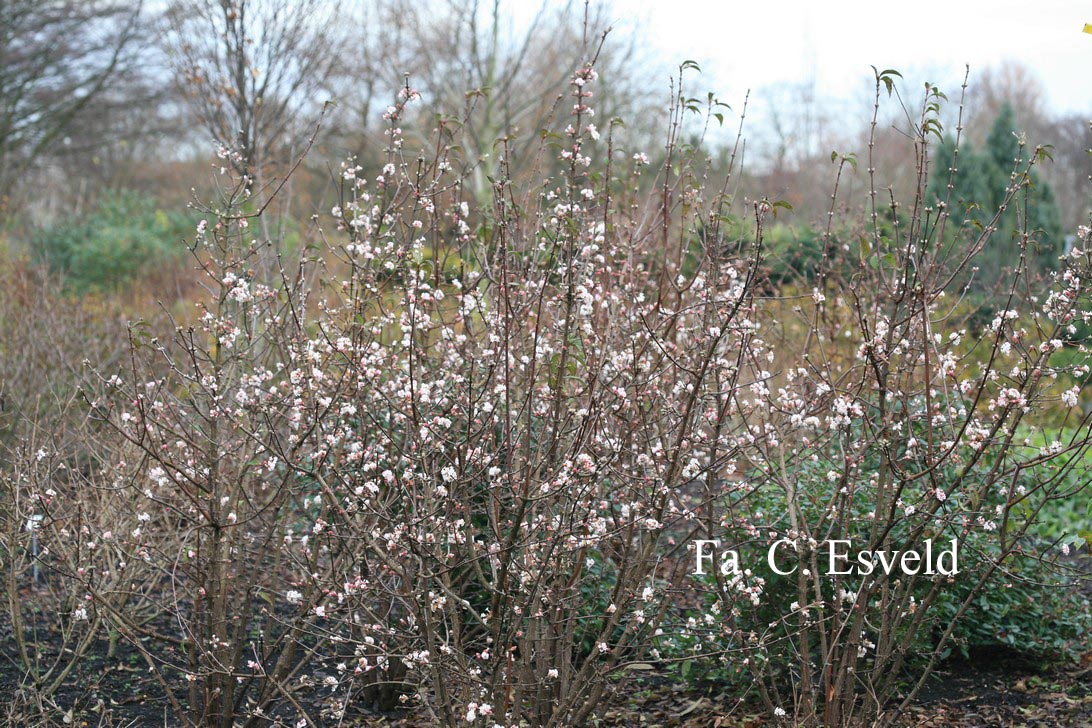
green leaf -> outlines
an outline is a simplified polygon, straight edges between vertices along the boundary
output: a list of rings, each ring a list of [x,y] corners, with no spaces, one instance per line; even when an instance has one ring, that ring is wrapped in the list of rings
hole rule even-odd
[[[894,88],[894,78],[902,78],[902,75],[897,71],[893,69],[886,69],[881,72],[877,72],[876,77],[878,82],[883,82],[890,97]],[[876,71],[875,66],[872,66],[873,70]]]
[[[864,235],[862,233],[859,237],[860,253],[862,258],[868,258],[871,254],[872,248],[869,239]]]
[[[928,134],[932,134],[936,136],[938,140],[943,141],[943,127],[940,121],[934,118],[930,118],[925,120],[922,126],[922,136]]]

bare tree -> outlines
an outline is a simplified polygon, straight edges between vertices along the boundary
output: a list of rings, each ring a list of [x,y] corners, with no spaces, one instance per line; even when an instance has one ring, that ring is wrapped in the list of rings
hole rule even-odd
[[[204,128],[219,143],[236,147],[242,158],[240,171],[260,181],[262,168],[266,163],[283,161],[293,142],[303,139],[327,96],[328,83],[338,57],[338,44],[335,38],[337,6],[324,0],[175,0],[167,13],[169,30],[167,43],[179,85]]]
[[[648,73],[656,65],[641,56],[638,32],[600,47],[602,37],[612,29],[612,10],[609,3],[541,2],[522,18],[516,11],[516,4],[495,0],[443,0],[421,3],[404,0],[377,0],[364,6],[354,22],[362,30],[349,55],[353,65],[341,68],[344,93],[357,116],[345,126],[345,146],[362,156],[383,146],[376,109],[384,109],[408,81],[421,94],[426,106],[416,118],[404,119],[408,134],[430,138],[437,119],[452,119],[464,127],[459,135],[466,159],[477,166],[471,180],[475,195],[484,201],[491,195],[487,178],[499,172],[490,158],[497,138],[508,139],[508,171],[516,173],[540,139],[540,131],[560,132],[570,121],[569,109],[558,106],[572,73],[598,54],[596,65],[605,80],[595,99],[599,114],[589,122],[604,127],[612,117],[624,117],[632,138],[653,115],[646,113],[658,97],[648,91],[663,84],[649,82]]]
[[[1055,147],[1052,152],[1054,162],[1043,169],[1043,177],[1052,187],[1062,214],[1063,229],[1070,230],[1081,224],[1086,224],[1092,212],[1088,195],[1082,193],[1092,176],[1092,126],[1085,115],[1073,113],[1052,120],[1044,133],[1044,139]]]
[[[968,119],[972,142],[980,146],[984,143],[992,122],[1006,104],[1012,107],[1020,129],[1028,134],[1029,142],[1050,142],[1044,138],[1051,124],[1042,82],[1030,68],[1018,62],[1006,61],[996,66],[988,67],[972,78],[973,82],[968,88]]]
[[[4,201],[0,209],[8,209],[13,188],[41,158],[64,152],[64,138],[99,99],[123,86],[125,77],[134,70],[138,56],[136,44],[142,25],[142,2],[127,0],[0,0],[0,197]]]

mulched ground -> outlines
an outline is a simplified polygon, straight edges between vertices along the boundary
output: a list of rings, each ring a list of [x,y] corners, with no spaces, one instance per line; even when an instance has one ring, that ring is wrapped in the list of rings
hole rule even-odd
[[[1018,669],[1011,670],[1003,662],[979,665],[969,670],[948,670],[937,676],[919,704],[913,706],[904,725],[925,728],[939,728],[949,726],[1003,726],[1037,728],[1051,728],[1057,726],[1087,727],[1092,725],[1092,654],[1079,664],[1063,667],[1041,674]]]
[[[918,700],[899,721],[898,725],[907,728],[969,728],[973,727],[1042,728],[1092,728],[1092,653],[1079,663],[1056,667],[1041,672],[1017,659],[1003,657],[983,658],[970,663],[953,663],[938,671]],[[772,724],[760,712],[735,706],[733,701],[713,695],[695,695],[670,685],[640,695],[631,706],[609,712],[603,725],[613,727],[670,728],[754,728]]]
[[[1092,652],[1078,662],[1040,670],[1017,657],[1003,654],[981,655],[968,662],[953,662],[940,669],[897,725],[901,728],[1092,728]],[[612,709],[593,724],[597,728],[757,728],[774,725],[758,708],[742,706],[731,696],[716,694],[715,688],[702,693],[651,675],[634,683],[628,691],[630,702],[625,706]],[[430,728],[430,721],[420,716],[389,716],[359,714],[344,724],[361,728]]]
[[[975,654],[969,661],[952,661],[941,666],[913,705],[899,721],[900,728],[970,728],[975,726],[1017,728],[1092,728],[1092,648],[1080,660],[1043,669],[1009,653]],[[137,651],[120,641],[113,655],[107,655],[108,644],[101,642],[80,664],[45,711],[34,710],[33,692],[23,681],[23,673],[16,662],[10,624],[0,623],[0,726],[88,726],[136,728],[177,725],[175,718],[168,711],[162,693]],[[711,684],[701,690],[673,681],[666,675],[645,673],[625,687],[626,705],[610,710],[592,725],[607,728],[754,728],[771,725],[756,706],[743,705]],[[354,705],[341,723],[331,719],[328,725],[349,728],[430,728],[432,723],[418,714],[380,715]],[[318,716],[326,695],[318,690],[298,693],[297,698]],[[40,631],[41,656],[46,663],[62,648]],[[21,599],[33,599],[31,594],[21,594]]]
[[[969,663],[953,663],[942,668],[898,724],[907,728],[968,728],[973,727],[1052,728],[1092,726],[1092,652],[1080,662],[1039,671],[1012,658],[982,658]],[[155,726],[176,724],[161,699],[154,697],[159,691],[144,669],[125,653],[108,661],[102,653],[90,656],[72,682],[81,686],[81,690],[62,689],[56,703],[72,713],[55,712],[55,723],[25,722],[17,716],[6,717],[0,711],[0,725]],[[757,709],[739,705],[733,698],[710,691],[703,694],[652,676],[632,685],[629,705],[609,710],[596,725],[614,728],[755,728],[771,724]],[[346,727],[425,728],[430,723],[419,715],[383,715],[353,710],[342,725]],[[0,695],[16,699],[21,688],[12,664],[5,659],[0,666]]]

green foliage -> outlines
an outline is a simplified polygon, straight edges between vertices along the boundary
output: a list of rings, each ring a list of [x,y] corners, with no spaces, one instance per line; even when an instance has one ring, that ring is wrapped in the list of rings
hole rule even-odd
[[[92,213],[82,217],[72,217],[37,231],[31,238],[32,254],[37,261],[45,264],[53,271],[63,275],[66,287],[78,292],[93,290],[115,290],[124,284],[153,269],[176,264],[186,251],[184,240],[191,235],[195,223],[188,215],[158,209],[155,200],[138,192],[124,191],[107,194]]]
[[[1088,494],[1079,496],[1049,501],[1039,514],[1013,508],[1011,528],[1017,528],[1025,518],[1032,521],[1018,553],[1006,557],[983,591],[974,597],[942,654],[968,656],[975,651],[1002,648],[1039,663],[1075,657],[1092,628],[1092,610],[1088,599],[1053,561],[1060,552],[1048,546],[1068,534],[1061,542],[1077,545],[1084,542],[1073,530],[1088,521],[1068,509],[1089,509]],[[705,591],[703,603],[676,611],[677,626],[660,642],[661,656],[675,662],[681,678],[690,681],[712,679],[741,689],[753,679],[730,652],[736,644],[713,626],[703,637],[682,625],[709,623],[709,615],[716,613],[716,578],[711,574],[689,577]],[[754,629],[786,638],[769,642],[768,666],[789,684],[798,660],[791,634],[798,626],[795,617],[784,618],[784,606],[797,600],[797,576],[777,574],[766,565],[767,545],[762,540],[739,545],[740,563],[753,572],[747,578],[764,582],[762,602],[753,608],[738,602],[739,628],[750,622]],[[908,647],[906,669],[909,675],[919,670],[968,596],[975,591],[978,577],[999,555],[996,535],[983,529],[970,529],[959,551],[960,576],[939,592],[934,611]],[[801,496],[799,502],[807,519],[816,517],[826,502],[826,473],[837,468],[836,459],[796,463],[794,472]],[[761,488],[738,506],[749,511],[768,514],[769,521],[759,530],[784,532],[788,527],[785,493]],[[839,536],[856,544],[868,543],[869,502],[853,501],[849,533]],[[1058,464],[1050,461],[1023,471],[1021,481],[1030,489],[1037,484],[1050,483]],[[1062,494],[1077,480],[1088,478],[1088,466],[1079,465],[1064,473],[1066,481],[1050,484],[1050,491]],[[892,545],[902,542],[916,523],[909,516],[889,534]],[[980,505],[982,513],[993,513],[1004,497],[998,494]],[[925,598],[930,582],[923,580],[913,588],[919,604]],[[941,480],[950,482],[956,475],[956,466],[947,466]],[[843,582],[849,593],[858,589],[853,576]],[[993,462],[987,459],[978,466],[984,472],[992,468]],[[821,664],[823,657],[815,644],[814,664]],[[954,532],[936,534],[937,541],[946,541]],[[824,598],[833,604],[838,595],[824,591]]]
[[[766,262],[769,269],[771,282],[778,285],[802,281],[813,282],[820,267],[824,250],[821,232],[812,226],[777,223],[767,231],[764,240],[764,253]]]
[[[1092,549],[1092,491],[1082,486],[1092,472],[1092,451],[1086,450],[1075,456],[1079,458],[1075,466],[1062,474],[1056,485],[1056,497],[1047,500],[1034,519],[1028,531],[1036,538],[1045,542],[1064,544],[1077,549],[1084,548],[1086,553]],[[1031,446],[1044,449],[1049,447],[1048,437],[1041,431],[1031,435]],[[1065,443],[1071,441],[1076,433],[1071,429],[1059,429],[1050,439]],[[1041,476],[1030,470],[1023,478],[1024,484],[1030,484],[1035,477],[1050,477],[1048,472]],[[1049,463],[1039,467],[1039,472],[1050,469]],[[1030,518],[1033,514],[1026,512],[1025,516]]]
[[[773,286],[814,282],[821,268],[824,251],[823,232],[814,226],[798,222],[773,221],[763,232],[762,252],[764,272]],[[755,242],[755,231],[753,222],[734,216],[722,219],[722,239],[719,244],[703,239],[705,229],[701,230],[692,242],[681,271],[684,276],[692,275],[701,261],[703,252],[724,256],[729,249],[735,245],[753,246]],[[779,201],[770,204],[775,214],[778,209],[791,209],[787,202]],[[838,231],[832,237],[838,241]]]
[[[953,633],[952,649],[967,658],[973,651],[1005,648],[1032,660],[1044,662],[1077,656],[1081,639],[1092,629],[1089,598],[1075,588],[1064,588],[1037,558],[1025,557],[1006,560],[1005,574],[995,588],[985,590],[972,600],[968,609]],[[951,590],[942,592],[936,606],[941,625],[954,618],[970,587],[969,580],[956,581]],[[972,547],[981,548],[985,543],[976,543]]]

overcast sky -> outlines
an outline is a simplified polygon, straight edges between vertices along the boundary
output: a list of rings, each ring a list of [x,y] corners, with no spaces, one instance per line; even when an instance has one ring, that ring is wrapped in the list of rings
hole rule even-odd
[[[616,0],[611,4],[621,29],[632,22],[642,27],[643,34],[667,61],[695,60],[703,67],[702,83],[728,101],[741,99],[747,88],[757,91],[776,83],[806,81],[812,75],[821,95],[852,101],[871,77],[870,65],[901,70],[914,78],[929,78],[948,90],[962,78],[964,64],[970,64],[972,74],[1010,58],[1028,67],[1042,81],[1049,107],[1058,112],[1092,113],[1092,35],[1082,32],[1085,23],[1092,23],[1092,0],[919,0],[897,3],[874,0],[746,0]]]

